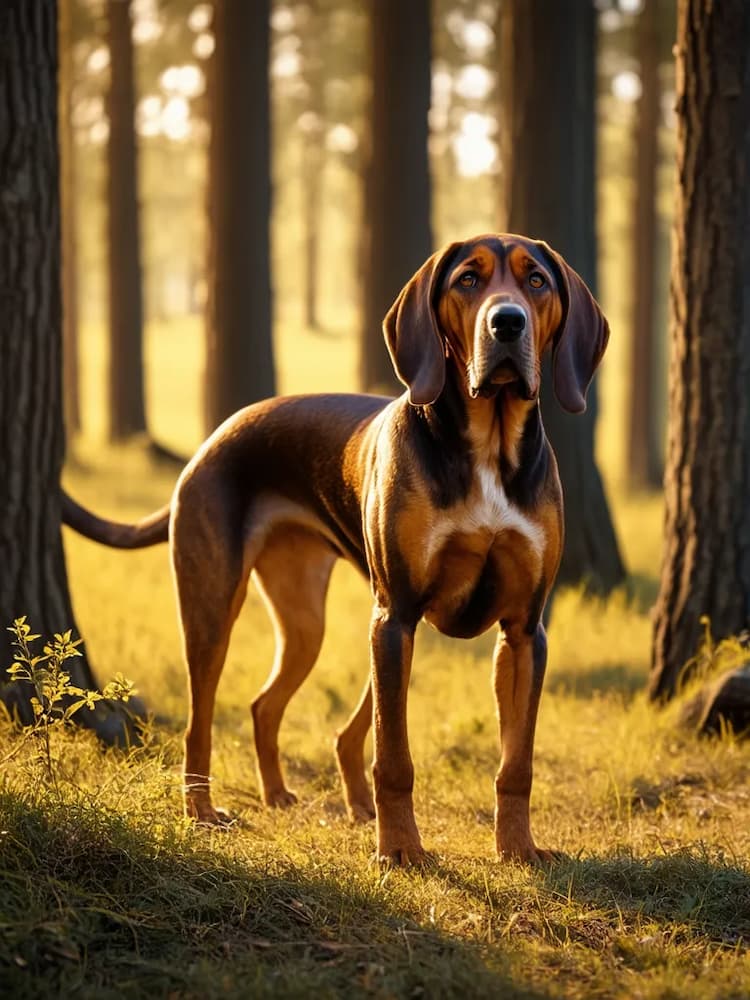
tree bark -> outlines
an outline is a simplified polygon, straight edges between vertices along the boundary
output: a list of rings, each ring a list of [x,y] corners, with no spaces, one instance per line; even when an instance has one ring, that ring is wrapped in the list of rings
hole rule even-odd
[[[431,37],[429,0],[370,0],[372,77],[371,148],[365,179],[362,276],[363,282],[363,325],[361,341],[360,378],[362,389],[399,393],[404,391],[393,371],[382,336],[382,320],[405,283],[432,252],[432,240],[430,216],[431,190],[428,156],[428,117],[431,89]]]
[[[143,363],[143,317],[137,185],[137,158],[134,117],[134,82],[130,0],[108,0],[107,7],[110,60],[108,167],[108,183],[107,187],[110,350],[109,371],[110,439],[121,440],[146,429]]]
[[[78,432],[81,426],[79,374],[76,209],[75,140],[72,119],[72,96],[74,80],[72,14],[72,0],[61,0],[59,11],[59,27],[58,31],[60,60],[59,83],[61,190],[62,255],[63,334],[63,398],[66,430],[69,436]]]
[[[554,5],[542,0],[504,0],[501,10],[501,53],[502,143],[507,229],[545,240],[578,271],[595,294],[596,286],[595,188],[595,13],[590,0],[558,0]],[[541,404],[546,431],[557,457],[565,498],[565,548],[558,578],[559,585],[585,582],[590,589],[606,594],[624,579],[624,569],[602,482],[594,457],[594,437],[597,409],[596,384],[589,390],[587,411],[582,417],[562,413],[553,396],[548,375],[542,382]]]
[[[688,702],[684,705],[680,714],[680,724],[702,736],[720,735],[729,728],[737,735],[746,738],[750,736],[750,665],[746,665],[723,673],[705,686]]]
[[[269,220],[271,207],[269,77],[270,0],[253,0],[252,4],[235,0],[216,0],[214,7],[215,46],[211,71],[211,135],[209,155],[209,293],[206,334],[205,424],[209,432],[237,409],[275,393],[272,327]]]
[[[0,354],[0,510],[0,685],[7,680],[5,669],[13,661],[7,626],[25,614],[33,629],[46,637],[74,626],[60,527],[59,484],[64,448],[62,392],[60,197],[57,134],[57,32],[55,0],[7,0],[0,9],[0,92],[7,98],[0,102],[0,269]],[[26,724],[34,718],[24,692],[15,684],[3,691],[3,698]],[[86,658],[69,660],[74,683],[84,687],[95,686]]]
[[[309,328],[316,331],[320,326],[318,295],[321,202],[325,161],[323,144],[325,133],[325,84],[322,51],[322,33],[325,29],[319,0],[308,0],[306,5],[307,17],[301,38],[302,74],[309,91],[309,98],[307,102],[307,120],[303,138],[302,163],[304,246],[304,323]]]
[[[673,236],[670,311],[669,423],[665,480],[665,543],[659,596],[656,608],[650,695],[663,701],[675,693],[702,636],[701,617],[707,615],[716,641],[747,629],[750,618],[750,351],[750,189],[746,180],[750,153],[750,8],[744,0],[679,0],[676,57],[677,113],[677,186]]]
[[[630,393],[628,420],[628,456],[627,473],[630,486],[635,489],[656,488],[661,485],[662,477],[656,410],[655,291],[657,234],[656,201],[656,184],[658,157],[658,132],[660,111],[658,13],[656,0],[644,5],[639,17],[637,40],[640,63],[642,92],[638,105],[636,129],[635,218],[633,245],[633,285],[632,322],[629,385]]]

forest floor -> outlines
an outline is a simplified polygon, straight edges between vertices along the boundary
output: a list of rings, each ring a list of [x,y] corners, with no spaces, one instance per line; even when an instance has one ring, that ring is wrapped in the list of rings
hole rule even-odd
[[[566,591],[555,602],[549,634],[550,659],[537,734],[531,821],[538,844],[565,852],[563,860],[544,870],[497,862],[493,849],[493,781],[499,749],[489,671],[492,637],[462,643],[419,629],[409,707],[417,815],[425,845],[437,858],[427,870],[381,871],[373,862],[373,827],[349,825],[332,756],[332,737],[356,699],[366,674],[369,597],[366,585],[344,564],[334,573],[325,645],[316,669],[289,707],[280,738],[285,768],[301,803],[284,813],[263,808],[255,775],[249,703],[265,679],[273,656],[272,630],[253,588],[235,630],[218,697],[214,733],[214,797],[238,819],[227,832],[205,832],[182,819],[180,764],[186,693],[166,547],[132,553],[109,551],[67,533],[65,539],[76,617],[100,681],[125,673],[156,715],[138,749],[104,751],[88,732],[53,733],[54,781],[46,778],[37,743],[0,722],[0,994],[12,997],[315,997],[744,998],[750,995],[750,762],[747,748],[730,736],[702,741],[677,727],[676,706],[659,712],[645,699],[650,637],[649,609],[655,597],[661,534],[660,500],[615,498],[618,526],[631,574],[629,585],[605,603]],[[66,481],[77,497],[109,515],[132,519],[163,503],[175,474],[154,469],[138,449],[101,452],[91,447],[68,470]]]

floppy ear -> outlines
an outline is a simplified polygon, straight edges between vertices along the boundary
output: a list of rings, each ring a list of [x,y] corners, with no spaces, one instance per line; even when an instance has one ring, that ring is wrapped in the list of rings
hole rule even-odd
[[[545,243],[540,242],[541,248],[552,264],[558,279],[563,308],[562,320],[553,338],[552,375],[554,392],[562,408],[571,413],[582,413],[586,407],[586,392],[604,352],[609,336],[609,326],[597,302],[580,276],[563,258]]]
[[[439,327],[434,301],[446,260],[460,244],[452,243],[432,255],[405,285],[383,321],[383,331],[387,347],[398,379],[409,389],[409,402],[415,406],[432,404],[441,393],[445,382],[445,347]]]

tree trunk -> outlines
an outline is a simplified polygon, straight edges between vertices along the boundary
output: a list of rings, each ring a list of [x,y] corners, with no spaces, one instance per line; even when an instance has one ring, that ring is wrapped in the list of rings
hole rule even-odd
[[[209,300],[207,306],[205,408],[206,430],[211,431],[226,417],[249,403],[275,394],[272,328],[269,225],[271,204],[269,82],[270,0],[253,0],[252,4],[235,0],[216,0],[214,7],[215,46],[211,71],[211,135],[209,155]]]
[[[628,419],[628,455],[627,472],[630,486],[637,489],[656,488],[661,485],[662,477],[656,410],[655,290],[657,241],[656,184],[658,157],[658,132],[660,112],[658,13],[656,0],[644,5],[639,17],[637,40],[640,61],[642,92],[638,105],[636,129],[635,226],[633,242],[633,302],[629,383],[630,395]]]
[[[325,107],[324,66],[321,52],[322,32],[326,29],[321,14],[319,0],[307,0],[307,18],[301,38],[302,76],[309,89],[309,93],[303,139],[302,160],[304,246],[304,323],[309,328],[316,331],[320,326],[318,294],[321,200],[323,187],[325,122]]]
[[[429,256],[432,246],[430,215],[430,176],[428,158],[428,117],[431,89],[431,37],[429,0],[370,0],[372,67],[372,130],[370,155],[365,177],[362,278],[363,282],[363,327],[361,340],[360,379],[363,389],[399,393],[404,390],[394,374],[382,336],[382,320],[405,283]]]
[[[320,220],[323,164],[322,150],[319,145],[315,148],[315,140],[309,139],[306,143],[304,158],[305,175],[303,199],[304,243],[304,265],[305,269],[304,286],[305,290],[304,311],[304,322],[308,328],[315,331],[321,328],[318,305],[319,247]]]
[[[501,70],[503,166],[508,230],[544,239],[576,269],[595,293],[596,286],[595,189],[595,14],[590,0],[558,0],[554,5],[542,0],[504,0],[501,10]],[[594,436],[597,408],[595,384],[589,392],[587,412],[581,417],[564,414],[555,402],[548,377],[543,378],[541,402],[545,428],[557,457],[565,498],[565,548],[558,578],[560,584],[586,583],[589,588],[606,594],[624,579],[624,570],[601,478],[594,459]]]
[[[0,93],[14,98],[0,102],[0,246],[0,462],[3,472],[0,481],[0,655],[0,697],[24,725],[33,721],[28,688],[16,682],[2,687],[13,655],[7,627],[24,615],[33,629],[46,638],[75,626],[68,585],[60,525],[59,493],[64,447],[62,387],[62,336],[60,199],[58,137],[56,0],[7,0],[0,8]],[[130,718],[110,703],[100,702],[95,711],[79,710],[75,719],[94,729],[105,742],[122,742],[133,735]],[[66,662],[73,684],[86,689],[96,686],[86,655]]]
[[[702,634],[701,617],[708,615],[716,641],[749,628],[750,618],[750,319],[750,189],[746,180],[750,153],[750,8],[745,0],[679,0],[676,58],[677,110],[677,183],[673,237],[670,312],[669,426],[665,479],[665,541],[660,592],[656,609],[650,691],[652,698],[667,699],[675,693],[687,662],[695,653]]]
[[[79,432],[81,425],[79,382],[76,203],[75,162],[75,140],[72,122],[72,96],[74,80],[73,63],[72,0],[61,0],[59,12],[59,51],[60,55],[59,86],[61,187],[63,339],[63,392],[65,424],[69,436]]]
[[[1,349],[0,378],[0,495],[0,665],[0,686],[13,657],[7,627],[17,618],[26,615],[33,629],[46,637],[74,626],[60,529],[59,482],[64,450],[62,391],[60,198],[57,135],[57,32],[55,0],[7,0],[0,9],[0,93],[14,98],[0,101],[0,229]],[[2,693],[24,724],[33,720],[31,709],[17,683]],[[86,658],[69,661],[74,682],[86,688],[95,686]]]
[[[136,144],[134,122],[134,82],[130,0],[108,0],[107,6],[110,65],[108,165],[107,203],[108,207],[108,234],[110,352],[109,365],[110,420],[109,432],[111,440],[121,440],[146,429],[144,398],[143,351],[143,318],[137,188]]]

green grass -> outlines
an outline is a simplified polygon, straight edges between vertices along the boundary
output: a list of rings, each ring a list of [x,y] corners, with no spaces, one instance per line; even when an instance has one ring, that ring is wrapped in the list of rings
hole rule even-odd
[[[750,994],[750,764],[745,747],[731,737],[702,742],[676,726],[677,707],[658,713],[644,696],[662,530],[660,498],[625,495],[614,489],[611,497],[630,575],[628,586],[604,603],[570,590],[557,596],[549,632],[550,660],[538,727],[531,823],[539,845],[565,851],[566,859],[544,872],[498,863],[493,852],[493,781],[499,751],[489,666],[493,637],[453,642],[426,628],[419,631],[408,714],[416,776],[415,807],[426,847],[437,854],[436,866],[423,872],[380,871],[373,863],[374,831],[347,822],[332,753],[332,736],[355,702],[367,672],[368,587],[343,563],[333,572],[326,639],[318,666],[290,706],[281,733],[283,760],[301,804],[284,814],[262,808],[254,771],[249,703],[265,679],[273,657],[272,629],[252,587],[234,633],[217,699],[213,758],[215,798],[239,819],[227,834],[198,831],[181,818],[180,763],[187,693],[166,547],[131,553],[106,550],[66,532],[66,552],[78,626],[102,682],[119,671],[131,678],[157,717],[138,750],[104,752],[86,731],[54,735],[59,777],[57,789],[46,784],[35,747],[0,720],[0,994],[17,997],[375,996],[379,997],[744,998]],[[99,331],[87,331],[84,354],[85,434],[66,473],[66,483],[82,501],[111,516],[132,519],[162,504],[171,491],[175,474],[154,467],[139,447],[102,448],[101,390],[104,355]],[[201,325],[194,319],[150,326],[148,339],[150,423],[157,438],[187,454],[201,438],[198,398]],[[277,348],[284,391],[354,389],[355,353],[349,322],[320,336],[300,329],[293,313],[281,316]],[[610,410],[601,425],[602,463],[610,484],[619,484],[617,414]]]
[[[565,851],[566,859],[545,872],[497,862],[492,849],[493,777],[499,753],[490,680],[491,636],[472,642],[448,641],[427,628],[419,632],[410,703],[410,733],[417,774],[416,811],[426,846],[437,854],[436,866],[423,872],[380,871],[372,862],[374,829],[348,824],[332,756],[332,735],[354,703],[366,673],[369,596],[365,584],[343,563],[334,572],[325,645],[317,668],[290,706],[282,731],[283,759],[301,805],[283,814],[262,808],[255,779],[249,704],[272,663],[271,629],[260,601],[252,590],[235,630],[215,709],[214,796],[239,818],[226,834],[197,831],[181,817],[179,770],[186,695],[166,548],[130,553],[109,551],[66,533],[66,549],[78,622],[101,680],[121,671],[131,678],[161,720],[151,726],[144,746],[127,753],[100,750],[89,733],[58,734],[59,791],[46,786],[33,748],[5,723],[0,730],[0,760],[16,749],[0,780],[0,980],[9,996],[281,996],[743,998],[750,992],[750,800],[747,750],[733,738],[702,742],[675,727],[675,709],[657,713],[643,697],[662,516],[657,498],[617,499],[618,521],[634,583],[604,604],[572,591],[558,596],[550,629],[550,662],[538,729],[532,821],[538,843]],[[78,497],[108,513],[129,518],[160,504],[170,491],[172,475],[152,467],[137,447],[101,452],[88,441],[66,479]]]

